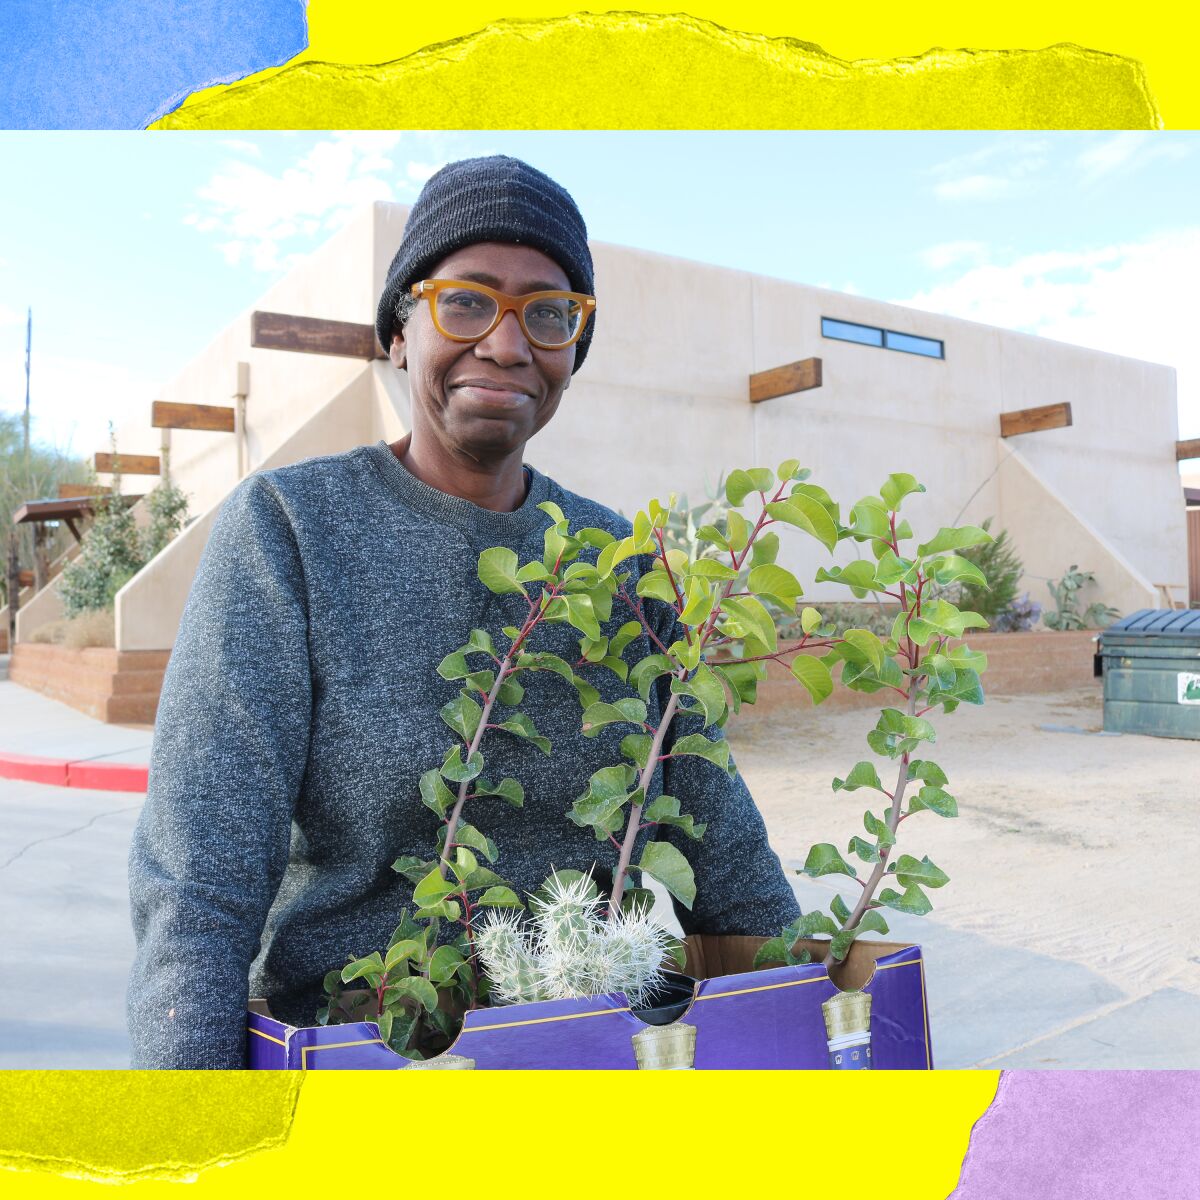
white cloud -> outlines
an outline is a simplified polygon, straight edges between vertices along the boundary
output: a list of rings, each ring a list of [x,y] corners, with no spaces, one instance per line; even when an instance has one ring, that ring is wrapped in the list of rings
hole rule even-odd
[[[895,302],[908,306],[1031,333],[1071,343],[1172,366],[1177,369],[1181,437],[1200,435],[1200,342],[1195,335],[1194,280],[1200,276],[1200,226],[1175,230],[1138,241],[1074,252],[1053,252],[1027,255],[1006,264],[986,263],[972,267],[956,278]]]
[[[108,449],[107,423],[112,420],[118,429],[126,422],[143,423],[149,429],[151,399],[155,396],[157,383],[124,364],[40,353],[35,346],[31,368],[31,410],[34,437],[88,460],[95,451]],[[24,405],[24,348],[0,353],[0,380],[6,381],[0,393],[0,410],[22,413]]]
[[[1035,184],[1037,175],[1047,164],[1049,144],[1046,140],[1023,137],[1002,137],[975,150],[934,165],[929,172],[936,180],[933,186],[934,195],[943,200],[988,200],[1030,191]]]
[[[987,258],[987,245],[979,241],[962,240],[937,244],[921,251],[919,255],[924,264],[934,270],[941,270],[964,261],[981,262]]]
[[[1190,152],[1183,143],[1164,139],[1163,135],[1141,131],[1122,131],[1089,147],[1077,156],[1075,163],[1081,170],[1084,183],[1092,183],[1104,176],[1120,171],[1136,170],[1159,158],[1181,159]]]
[[[213,244],[231,266],[248,265],[258,272],[279,272],[310,252],[319,232],[341,226],[354,210],[371,201],[414,198],[421,184],[444,163],[438,151],[446,139],[389,131],[340,132],[315,144],[293,164],[276,173],[239,158],[226,161],[197,193],[198,204],[182,218],[200,233],[214,236]],[[397,153],[409,145],[424,152],[417,158]],[[226,141],[234,150],[243,148],[241,143]],[[431,149],[438,160],[427,162]]]
[[[222,139],[220,144],[235,152],[240,153],[252,158],[262,158],[262,147],[252,142],[240,139]]]

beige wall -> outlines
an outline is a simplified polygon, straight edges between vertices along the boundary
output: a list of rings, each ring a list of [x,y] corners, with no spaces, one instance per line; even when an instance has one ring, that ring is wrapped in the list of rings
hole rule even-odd
[[[594,244],[599,304],[596,343],[551,424],[528,446],[527,459],[568,487],[628,513],[673,489],[697,504],[722,471],[797,456],[844,505],[878,488],[890,471],[911,471],[929,490],[905,503],[918,532],[995,515],[997,528],[1009,527],[1031,575],[1026,584],[1039,602],[1049,598],[1036,575],[1058,575],[1073,562],[1100,574],[1110,603],[1140,602],[1148,583],[1187,578],[1184,521],[1175,459],[1175,389],[1173,369],[853,296],[621,247]],[[251,363],[247,420],[250,469],[336,451],[365,440],[395,439],[408,427],[407,382],[388,364],[250,349],[249,311],[230,324],[200,356],[163,387],[160,399],[230,404],[237,361]],[[255,304],[255,308],[368,323],[407,216],[404,207],[381,203],[365,209]],[[199,551],[199,532],[132,581],[118,599],[118,644],[127,648],[169,646]],[[176,481],[190,493],[192,514],[209,514],[237,481],[234,435],[175,431],[171,458]],[[939,360],[825,339],[819,330],[823,315],[944,339],[947,358]],[[750,406],[748,375],[809,356],[824,359],[823,387]],[[1064,399],[1073,403],[1074,427],[1001,441],[999,413]],[[143,424],[118,431],[122,451],[156,453],[160,442],[147,413]],[[793,532],[784,551],[802,576],[813,574],[824,552]],[[820,584],[809,592],[815,598],[842,597],[844,589]],[[853,544],[838,547],[841,562],[855,553]]]

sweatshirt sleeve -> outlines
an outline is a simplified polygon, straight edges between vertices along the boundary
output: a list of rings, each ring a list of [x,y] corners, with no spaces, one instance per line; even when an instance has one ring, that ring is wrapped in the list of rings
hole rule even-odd
[[[673,898],[674,908],[685,933],[775,936],[801,912],[777,854],[770,848],[764,821],[740,773],[730,778],[720,767],[698,756],[686,755],[663,763],[663,792],[679,799],[681,811],[708,825],[703,837],[697,842],[670,826],[660,826],[657,836],[678,848],[693,866],[697,893],[690,911]],[[667,753],[681,737],[702,732],[710,741],[724,741],[723,729],[715,725],[704,728],[699,716],[677,715],[663,743]],[[674,623],[672,610],[654,602],[662,617],[660,636],[666,646],[682,635],[682,627]],[[669,675],[658,679],[659,712],[663,711],[670,697]]]
[[[129,865],[131,912],[137,947],[126,1001],[135,1068],[241,1068],[245,1062],[244,1018],[250,965],[257,954],[266,917],[287,865],[292,815],[307,759],[311,708],[306,599],[302,566],[292,528],[272,487],[264,477],[252,476],[233,492],[217,517],[192,587],[164,681],[157,717],[146,802],[133,837]]]

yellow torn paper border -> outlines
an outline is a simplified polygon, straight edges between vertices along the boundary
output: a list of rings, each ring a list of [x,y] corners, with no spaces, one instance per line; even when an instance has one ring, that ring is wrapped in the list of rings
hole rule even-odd
[[[1036,50],[932,49],[911,58],[847,62],[806,41],[733,31],[684,14],[658,15],[623,12],[497,22],[471,35],[424,48],[392,62],[369,66],[306,61],[229,87],[208,89],[156,123],[162,129],[372,128],[467,129],[676,128],[903,129],[1159,129],[1163,125],[1140,62],[1067,43]]]
[[[269,1072],[4,1071],[0,1073],[0,1166],[13,1171],[32,1171],[103,1183],[128,1183],[150,1179],[191,1182],[206,1168],[227,1165],[285,1144],[291,1130],[303,1077],[300,1073]]]

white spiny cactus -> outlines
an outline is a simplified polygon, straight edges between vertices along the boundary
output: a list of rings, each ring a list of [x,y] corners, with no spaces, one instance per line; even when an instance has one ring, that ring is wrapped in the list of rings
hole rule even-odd
[[[505,1003],[523,1003],[545,999],[563,999],[622,991],[634,1006],[642,1003],[663,980],[662,961],[672,937],[644,907],[616,914],[607,922],[602,916],[602,904],[589,877],[584,876],[564,883],[556,874],[546,884],[527,929],[512,911],[490,912],[481,924],[476,943],[495,998]]]

